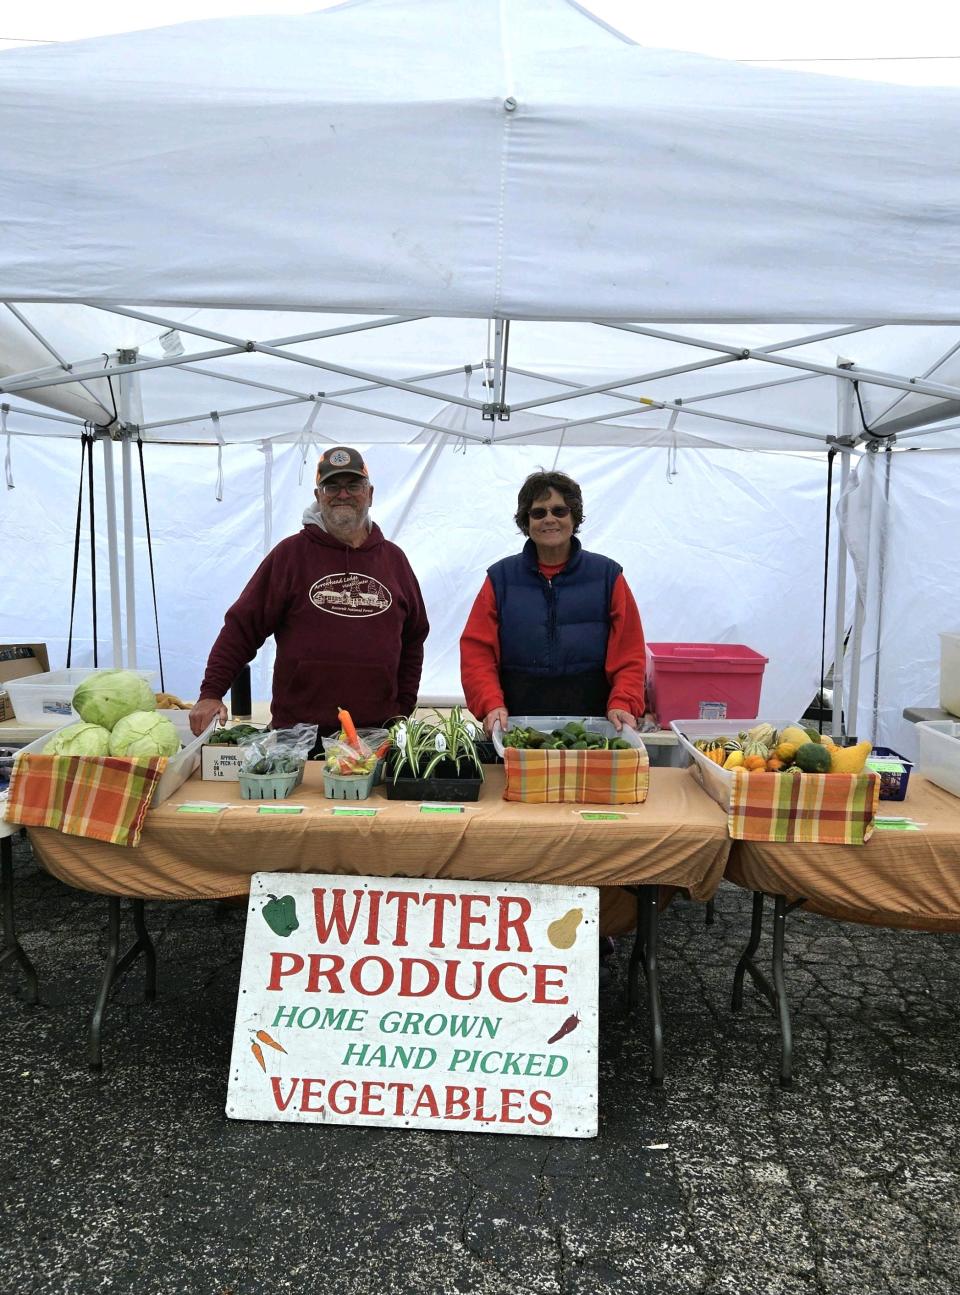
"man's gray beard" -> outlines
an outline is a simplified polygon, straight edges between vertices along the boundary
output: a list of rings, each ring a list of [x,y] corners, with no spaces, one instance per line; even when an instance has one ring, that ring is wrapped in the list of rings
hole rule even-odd
[[[321,508],[320,513],[324,527],[333,537],[346,541],[354,538],[358,535],[366,535],[369,529],[369,507],[359,513],[355,513],[351,510],[349,520],[345,526],[332,515],[333,509],[325,510]]]

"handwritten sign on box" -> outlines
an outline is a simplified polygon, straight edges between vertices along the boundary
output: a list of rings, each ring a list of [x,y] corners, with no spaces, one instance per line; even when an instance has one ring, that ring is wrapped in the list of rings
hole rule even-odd
[[[252,878],[226,1110],[231,1118],[575,1137],[597,1136],[598,942],[599,893],[597,888],[329,875],[260,873]]]

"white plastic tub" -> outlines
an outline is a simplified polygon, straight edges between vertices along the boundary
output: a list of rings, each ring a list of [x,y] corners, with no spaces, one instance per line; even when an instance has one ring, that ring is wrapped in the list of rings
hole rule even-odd
[[[199,765],[201,748],[217,726],[215,719],[200,736],[194,737],[189,727],[189,712],[176,709],[157,711],[173,723],[184,745],[178,753],[169,759],[167,767],[160,779],[151,804],[152,809],[172,795],[191,775]],[[38,740],[23,747],[14,759],[25,753],[41,753],[53,735],[49,733]]]
[[[733,784],[733,771],[724,769],[708,758],[693,745],[695,739],[717,737],[736,737],[741,732],[756,726],[756,722],[770,722],[777,731],[790,726],[801,726],[796,720],[761,721],[745,724],[741,721],[699,720],[674,720],[670,727],[677,735],[681,748],[691,758],[697,778],[704,790],[723,808],[729,811]]]
[[[619,734],[611,722],[602,717],[564,716],[512,716],[508,717],[507,730],[518,727],[533,728],[545,733],[562,728],[568,723],[572,721],[582,724],[586,732],[595,733],[610,738],[620,737],[637,749],[646,750],[639,732],[624,725]],[[502,758],[504,754],[503,731],[497,723],[492,731],[492,740],[497,754]]]
[[[17,720],[26,723],[66,723],[79,721],[80,717],[72,708],[71,702],[76,686],[94,674],[103,672],[92,668],[71,667],[7,681],[5,685]],[[150,670],[132,670],[153,685],[158,672]]]
[[[917,769],[920,774],[953,795],[960,797],[960,722],[948,721],[929,721],[916,724],[916,731],[919,753]]]
[[[940,708],[960,717],[960,632],[941,632],[939,636],[941,643],[940,670]]]

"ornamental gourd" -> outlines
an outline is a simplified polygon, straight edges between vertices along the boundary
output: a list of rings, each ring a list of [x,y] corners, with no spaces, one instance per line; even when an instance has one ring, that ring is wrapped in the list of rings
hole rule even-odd
[[[831,773],[831,761],[830,752],[819,743],[808,742],[798,746],[794,759],[795,764],[801,771],[811,773]]]
[[[831,773],[859,774],[863,772],[866,762],[872,750],[872,742],[864,741],[852,747],[844,748],[833,747],[829,752],[831,764]]]

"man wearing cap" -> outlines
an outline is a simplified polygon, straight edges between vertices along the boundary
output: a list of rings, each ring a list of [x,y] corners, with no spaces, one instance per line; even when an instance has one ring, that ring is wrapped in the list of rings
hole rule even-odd
[[[374,491],[366,464],[355,449],[339,446],[325,450],[318,464],[314,502],[304,511],[302,531],[281,541],[266,557],[226,615],[224,625],[210,653],[197,702],[190,714],[191,731],[199,735],[214,717],[227,720],[222,700],[236,677],[272,633],[278,646],[273,676],[272,723],[276,727],[318,723],[321,736],[338,730],[337,707],[348,709],[357,726],[381,726],[398,715],[411,713],[417,700],[428,621],[418,582],[401,548],[387,540],[368,514]]]

